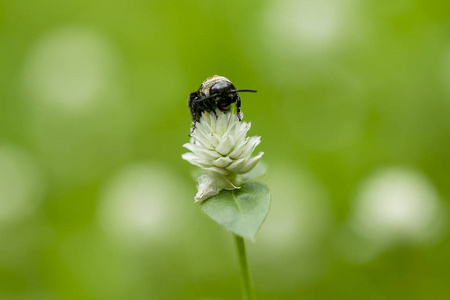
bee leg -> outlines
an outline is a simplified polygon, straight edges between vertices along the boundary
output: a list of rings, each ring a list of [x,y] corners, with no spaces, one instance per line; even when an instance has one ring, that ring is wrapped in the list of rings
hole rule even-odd
[[[216,117],[216,120],[218,118],[217,114],[215,110],[211,110],[212,114]]]
[[[197,116],[196,109],[193,109],[192,112],[192,117],[193,119],[191,133],[190,131],[189,136],[193,136],[192,135],[194,132],[196,128],[196,126],[198,119],[197,121]],[[194,108],[196,108],[195,106]]]
[[[192,124],[193,124],[193,126],[191,132],[189,134],[190,138],[194,132],[196,128],[196,124],[197,122],[195,119]]]
[[[193,120],[192,125],[193,126],[191,131],[188,136],[192,136],[196,128],[197,118],[198,103],[195,102],[196,99],[198,99],[198,93],[196,92],[191,92],[191,93],[188,99],[188,105],[191,111],[191,115]]]
[[[197,114],[197,104],[195,103],[193,103],[191,107],[191,113],[193,121],[192,122],[192,128],[190,134],[189,132],[189,136],[193,136],[192,135],[194,132],[195,131],[198,119]]]
[[[237,116],[240,122],[241,120],[242,122],[242,116],[240,107],[241,105],[241,100],[238,94],[237,95],[236,104],[237,112]]]

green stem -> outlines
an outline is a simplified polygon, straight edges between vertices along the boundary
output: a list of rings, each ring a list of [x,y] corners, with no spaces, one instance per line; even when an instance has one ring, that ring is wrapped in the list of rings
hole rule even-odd
[[[250,300],[254,299],[253,296],[252,287],[249,270],[247,261],[246,254],[244,239],[237,235],[233,234],[235,241],[239,262],[242,287],[243,294],[242,295],[244,300]]]

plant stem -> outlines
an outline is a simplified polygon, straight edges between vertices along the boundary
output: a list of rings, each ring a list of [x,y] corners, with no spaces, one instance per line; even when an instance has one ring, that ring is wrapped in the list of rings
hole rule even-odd
[[[238,256],[239,261],[242,289],[243,294],[242,295],[244,300],[250,300],[254,299],[253,296],[252,286],[250,276],[246,255],[245,244],[243,238],[237,235],[233,234],[235,240],[236,248]]]

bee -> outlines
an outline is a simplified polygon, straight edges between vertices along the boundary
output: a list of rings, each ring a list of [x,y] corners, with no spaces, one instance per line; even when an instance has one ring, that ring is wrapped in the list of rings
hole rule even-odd
[[[236,114],[240,122],[242,120],[241,113],[241,99],[238,93],[241,92],[257,92],[256,90],[250,89],[243,89],[237,90],[230,80],[222,76],[215,75],[208,78],[203,82],[198,90],[190,93],[188,100],[188,105],[190,109],[193,122],[192,132],[188,135],[191,136],[195,129],[197,122],[198,123],[203,112],[209,112],[216,115],[215,109],[225,112],[230,110],[230,104],[235,103],[237,110]]]

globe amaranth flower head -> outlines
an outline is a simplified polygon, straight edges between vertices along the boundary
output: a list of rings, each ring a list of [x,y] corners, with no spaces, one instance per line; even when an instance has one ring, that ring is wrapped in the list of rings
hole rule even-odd
[[[248,174],[258,163],[264,153],[260,152],[256,156],[252,157],[251,156],[256,147],[260,142],[260,136],[245,137],[252,124],[243,121],[239,121],[238,117],[233,112],[222,112],[216,109],[215,116],[207,113],[203,113],[191,137],[190,143],[187,143],[182,146],[193,152],[183,154],[182,158],[206,171],[206,173],[198,178],[198,192],[195,197],[195,201],[201,201],[217,194],[223,189],[237,189],[243,183],[250,179]]]

